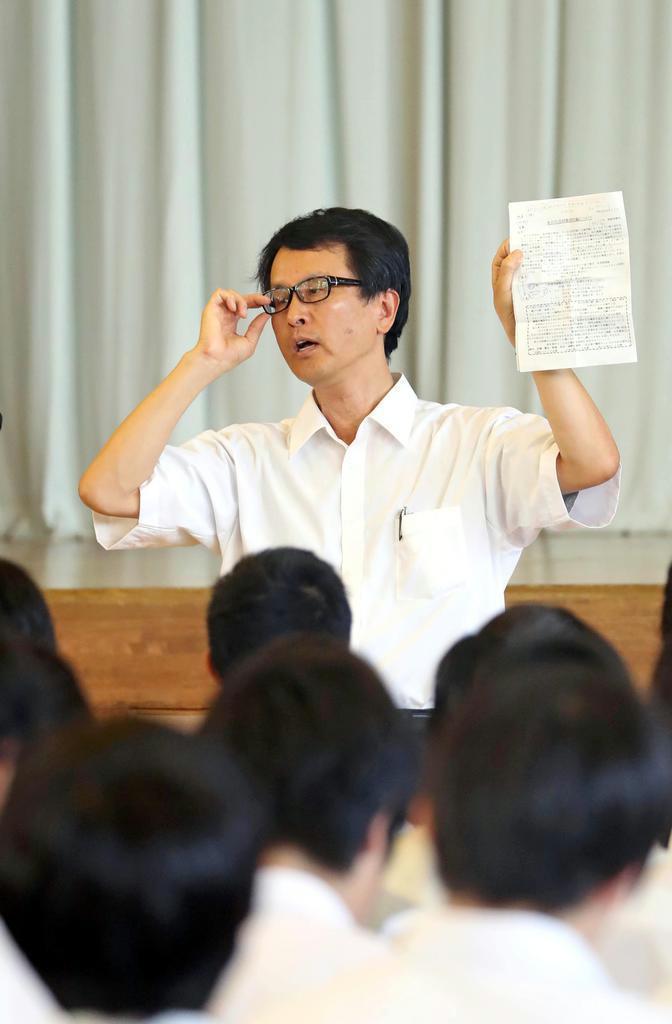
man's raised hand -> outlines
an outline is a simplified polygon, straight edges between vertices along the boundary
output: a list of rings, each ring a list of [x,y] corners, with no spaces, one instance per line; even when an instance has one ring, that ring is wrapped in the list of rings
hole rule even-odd
[[[249,309],[259,308],[268,301],[267,297],[259,293],[244,295],[232,290],[217,289],[212,294],[202,314],[199,338],[194,351],[216,365],[219,371],[223,373],[233,368],[250,357],[254,352],[266,322],[270,319],[270,315],[264,312],[255,317],[248,326],[245,334],[237,334],[237,327],[239,319],[246,317]]]

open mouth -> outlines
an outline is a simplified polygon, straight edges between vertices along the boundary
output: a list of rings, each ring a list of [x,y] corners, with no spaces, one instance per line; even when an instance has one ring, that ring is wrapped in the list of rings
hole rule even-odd
[[[317,343],[307,339],[296,342],[296,348],[297,352],[302,353],[311,351],[317,348]]]

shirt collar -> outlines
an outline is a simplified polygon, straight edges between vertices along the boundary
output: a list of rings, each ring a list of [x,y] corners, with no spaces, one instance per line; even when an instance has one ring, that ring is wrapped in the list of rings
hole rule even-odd
[[[252,905],[254,913],[268,914],[272,913],[289,914],[340,926],[351,926],[353,922],[352,914],[342,899],[332,887],[316,875],[298,869],[275,866],[258,868],[255,878]]]
[[[413,423],[417,401],[417,396],[403,374],[393,374],[395,384],[366,418],[376,422],[390,433],[403,446],[407,445]],[[289,453],[291,458],[316,432],[324,429],[334,440],[338,440],[331,426],[320,410],[312,392],[307,397],[292,425],[289,438]]]
[[[429,961],[438,956],[441,969],[445,969],[445,950],[450,949],[450,965],[456,970],[483,972],[511,980],[521,976],[532,977],[540,984],[566,983],[586,989],[611,987],[613,983],[593,950],[578,932],[559,918],[538,912],[449,907],[417,916],[407,933],[403,933],[399,944],[414,956]]]

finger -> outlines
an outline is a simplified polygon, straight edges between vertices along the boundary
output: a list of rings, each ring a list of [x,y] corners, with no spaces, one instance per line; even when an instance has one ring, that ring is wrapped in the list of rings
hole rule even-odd
[[[492,283],[494,287],[500,267],[503,261],[509,254],[509,239],[507,238],[500,245],[492,261]]]
[[[257,293],[250,293],[242,296],[249,308],[259,308],[265,304],[267,304],[269,300],[267,294]]]
[[[498,290],[510,291],[511,290],[513,277],[516,271],[522,262],[523,258],[523,254],[521,250],[515,250],[506,257],[501,263],[496,281],[496,286]]]
[[[232,290],[224,289],[216,289],[211,296],[211,301],[214,301],[218,306],[223,307],[229,312],[240,315],[238,311],[241,302],[244,306],[244,298],[238,293]]]
[[[270,315],[264,312],[255,317],[248,326],[246,333],[246,337],[256,345],[266,324],[270,319]]]

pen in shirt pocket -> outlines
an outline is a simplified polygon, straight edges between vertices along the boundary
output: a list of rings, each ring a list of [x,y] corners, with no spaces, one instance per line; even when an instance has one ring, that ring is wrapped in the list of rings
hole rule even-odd
[[[398,512],[398,538],[400,542],[403,538],[403,532],[402,528],[403,518],[407,513],[407,507],[405,506]]]

